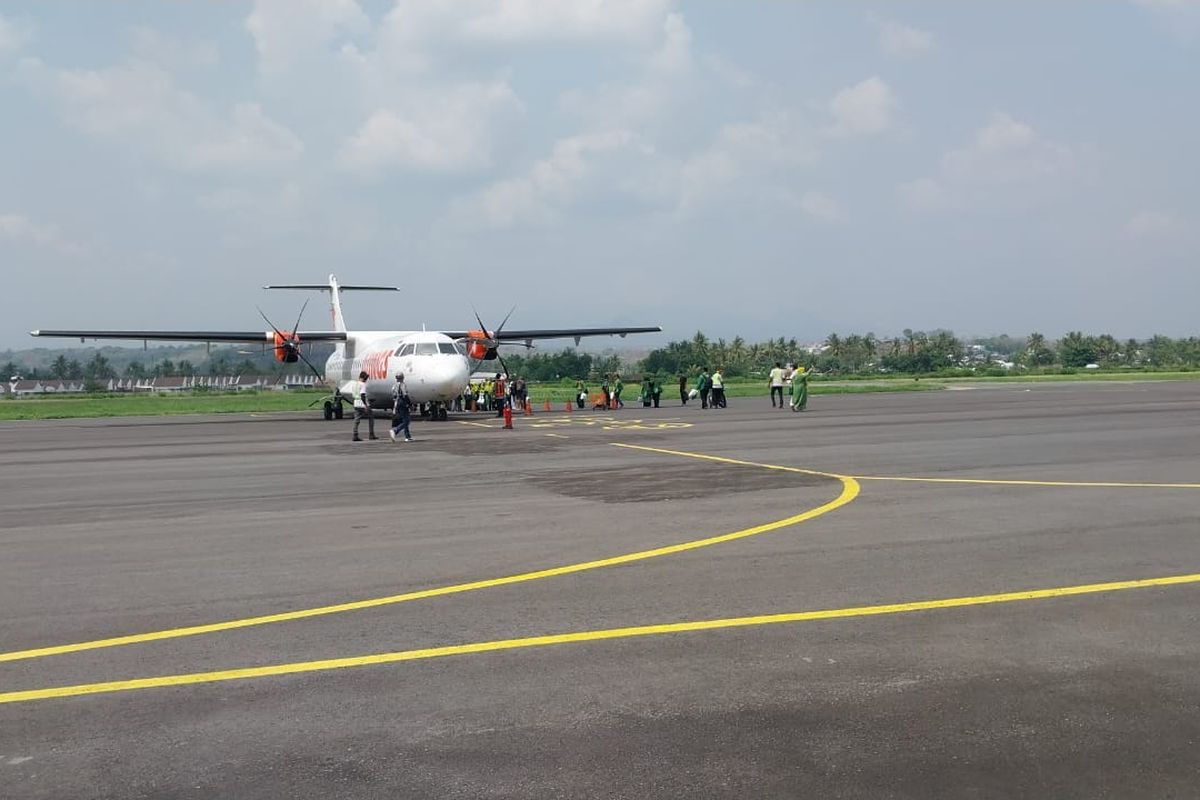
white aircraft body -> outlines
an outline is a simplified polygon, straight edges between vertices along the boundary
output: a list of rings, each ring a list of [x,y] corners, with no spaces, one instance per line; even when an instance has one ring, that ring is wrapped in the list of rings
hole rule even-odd
[[[31,336],[89,339],[110,339],[264,344],[273,348],[276,359],[287,364],[302,360],[335,391],[324,404],[325,419],[342,416],[342,405],[353,400],[341,391],[344,384],[367,372],[367,399],[374,408],[391,408],[394,376],[403,372],[411,401],[424,407],[435,419],[446,419],[448,404],[467,390],[470,375],[484,362],[498,358],[498,347],[505,344],[520,344],[530,348],[535,340],[571,337],[578,343],[581,337],[662,331],[658,326],[505,331],[503,322],[497,331],[486,330],[481,321],[478,329],[459,331],[348,331],[342,312],[340,297],[342,291],[398,291],[397,287],[340,285],[335,275],[329,275],[328,284],[268,285],[265,289],[319,290],[329,292],[334,331],[271,330],[267,331],[160,331],[32,330]],[[335,342],[335,349],[324,365],[323,375],[304,357],[301,347],[312,342]]]

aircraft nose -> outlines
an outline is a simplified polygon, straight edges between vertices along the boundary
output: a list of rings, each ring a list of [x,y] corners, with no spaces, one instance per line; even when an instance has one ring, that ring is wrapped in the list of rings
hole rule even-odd
[[[468,366],[465,358],[458,356],[442,358],[432,382],[434,391],[443,398],[448,399],[460,393],[468,383]]]

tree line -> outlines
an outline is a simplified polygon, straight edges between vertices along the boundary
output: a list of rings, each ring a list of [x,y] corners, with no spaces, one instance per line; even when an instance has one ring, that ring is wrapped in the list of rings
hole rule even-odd
[[[1037,332],[1024,336],[1003,335],[965,340],[944,329],[925,331],[905,329],[901,335],[881,338],[872,333],[829,334],[823,341],[805,346],[794,339],[777,338],[751,344],[740,337],[712,340],[699,331],[689,340],[671,342],[651,352],[637,366],[647,373],[692,373],[702,368],[722,368],[728,377],[762,374],[775,362],[802,363],[818,371],[839,374],[874,374],[878,373],[933,374],[963,370],[1003,373],[1011,368],[1040,370],[1077,369],[1095,365],[1100,368],[1175,369],[1200,368],[1200,337],[1174,339],[1159,334],[1145,341],[1131,338],[1121,341],[1109,334],[1090,335],[1075,330],[1054,341]]]

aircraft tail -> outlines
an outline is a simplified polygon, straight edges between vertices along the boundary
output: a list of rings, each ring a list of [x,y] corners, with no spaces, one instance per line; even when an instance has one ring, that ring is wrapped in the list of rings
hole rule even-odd
[[[345,323],[340,301],[340,292],[345,291],[399,291],[399,287],[389,286],[349,285],[340,285],[335,275],[330,274],[327,284],[305,284],[265,285],[263,289],[283,289],[325,291],[330,292],[332,318],[335,331],[345,332],[347,328]]]

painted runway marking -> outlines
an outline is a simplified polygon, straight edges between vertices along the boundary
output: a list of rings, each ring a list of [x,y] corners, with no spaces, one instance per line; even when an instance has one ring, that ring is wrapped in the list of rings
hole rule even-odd
[[[1200,573],[1164,577],[1018,591],[1004,593],[864,606],[604,629],[489,641],[341,658],[215,671],[191,673],[0,693],[0,704],[187,685],[259,678],[421,660],[441,657],[618,639],[838,619],[846,619],[1018,602],[1200,583]]]
[[[888,476],[869,476],[855,475],[855,479],[861,481],[881,481],[981,485],[1054,487],[1069,488],[1136,488],[1159,489],[1200,489],[1200,484],[1192,483],[1148,483],[1126,482],[1092,482],[1058,481],[955,478]]]
[[[843,489],[837,498],[818,507],[775,521],[724,534],[611,557],[496,578],[421,590],[395,595],[219,622],[4,653],[0,653],[0,662],[12,661],[206,634],[229,630],[373,608],[426,598],[455,594],[593,570],[689,551],[750,537],[784,528],[819,517],[851,502],[858,496],[861,487],[852,478],[810,470],[753,463],[678,451],[669,451],[632,445],[616,445],[633,449],[667,453],[820,476],[840,481]]]

